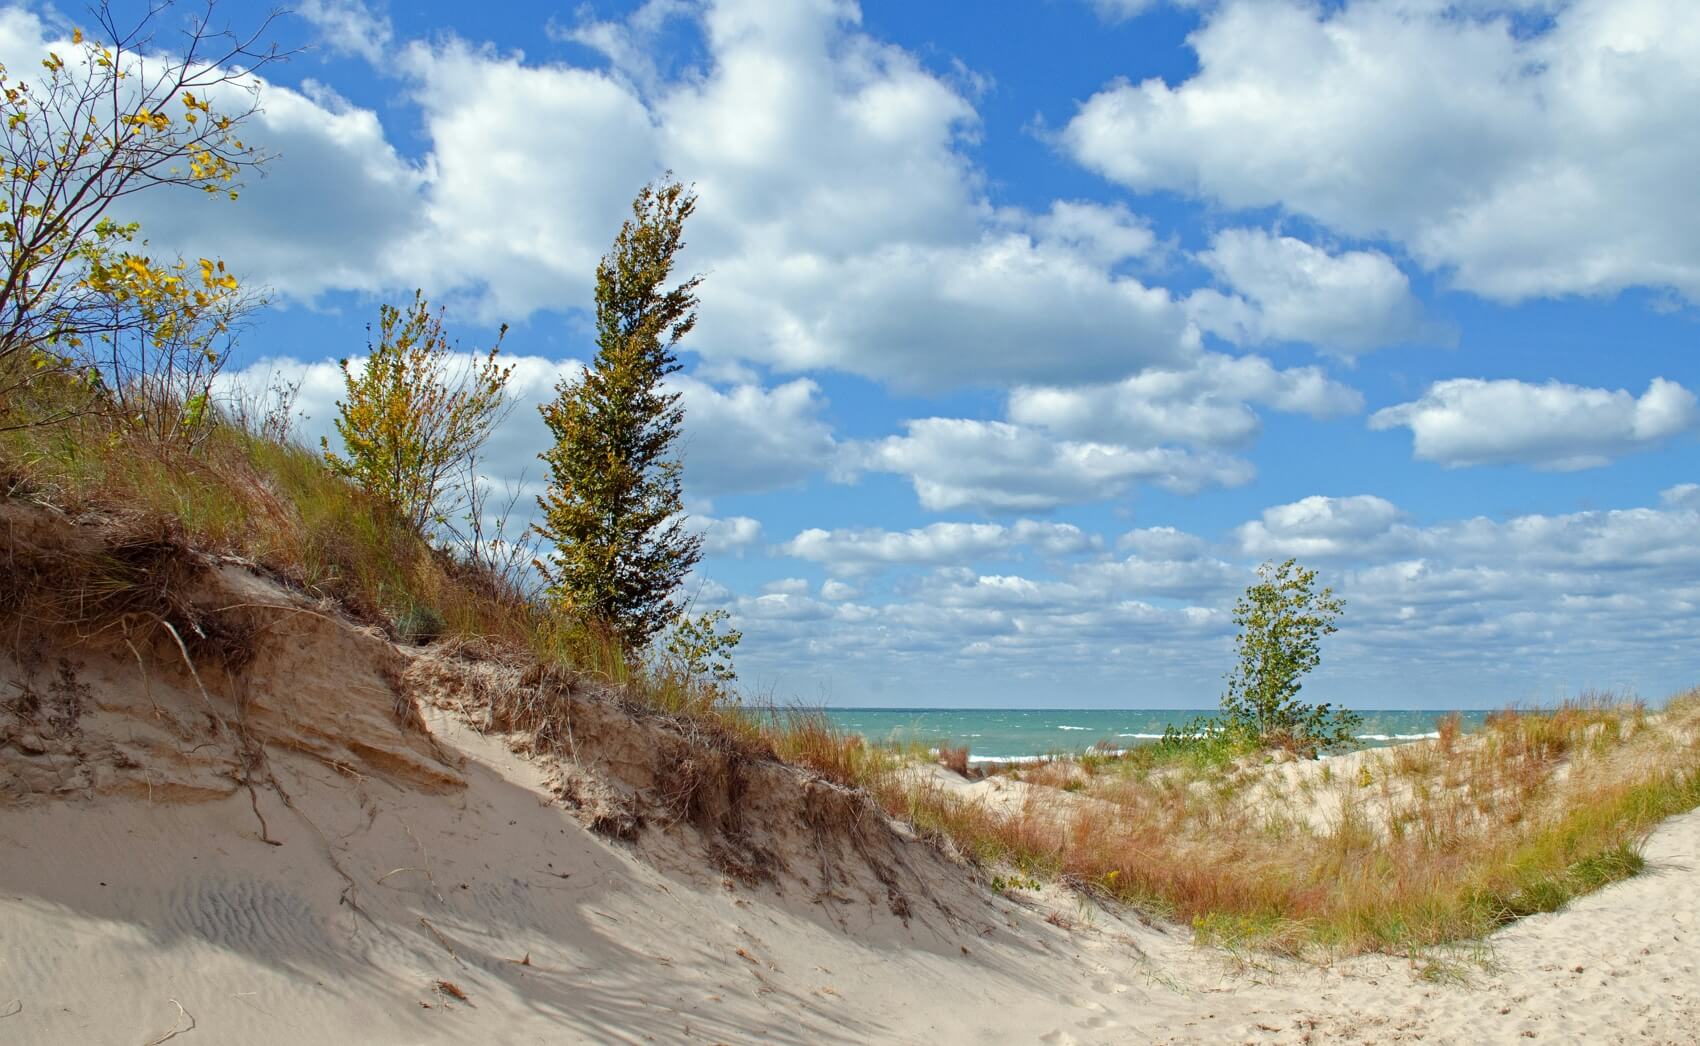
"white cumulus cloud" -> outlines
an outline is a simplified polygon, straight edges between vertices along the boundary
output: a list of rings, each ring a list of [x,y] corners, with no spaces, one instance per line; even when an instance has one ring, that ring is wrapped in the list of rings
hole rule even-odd
[[[1125,560],[1089,556],[989,568],[946,560],[926,574],[883,583],[876,570],[861,574],[855,591],[829,580],[816,600],[800,594],[768,594],[729,601],[747,635],[740,666],[811,689],[824,684],[847,703],[920,692],[951,678],[957,691],[1018,702],[1039,687],[1110,700],[1133,693],[1140,699],[1212,702],[1231,658],[1231,608],[1259,559],[1296,555],[1347,600],[1340,632],[1325,643],[1324,668],[1306,687],[1320,699],[1364,703],[1367,695],[1388,692],[1441,707],[1502,703],[1591,686],[1625,686],[1652,700],[1693,682],[1700,603],[1700,498],[1693,483],[1668,487],[1655,506],[1416,523],[1390,501],[1376,496],[1314,497],[1271,507],[1220,544],[1171,527],[1144,527],[1124,535]],[[905,534],[874,533],[860,547],[940,551],[923,529]],[[955,531],[956,546],[994,547],[1009,536],[990,529]]]
[[[1367,555],[1384,546],[1401,515],[1396,505],[1375,495],[1336,497],[1316,495],[1263,510],[1261,518],[1241,525],[1235,533],[1244,553],[1261,558]]]
[[[863,448],[862,465],[871,470],[897,473],[909,478],[923,507],[936,511],[970,508],[991,512],[1045,511],[1064,505],[1112,501],[1122,496],[1137,482],[1150,482],[1169,490],[1191,492],[1210,486],[1236,486],[1249,481],[1254,472],[1247,461],[1213,452],[1194,452],[1178,447],[1129,447],[1106,443],[1057,439],[1035,429],[1006,422],[943,418],[908,420],[905,435],[887,437]]]
[[[1074,387],[1026,386],[1015,389],[1009,397],[1009,420],[1041,427],[1064,437],[1149,446],[1176,441],[1207,446],[1242,446],[1261,430],[1261,422],[1250,404],[1257,403],[1322,419],[1351,414],[1363,409],[1362,395],[1313,367],[1279,370],[1262,357],[1206,353],[1185,369],[1152,369],[1115,383]]]
[[[1700,484],[1692,483],[1686,483],[1673,486],[1661,492],[1661,501],[1666,505],[1673,508],[1700,508]]]
[[[827,530],[819,528],[806,529],[778,549],[791,557],[815,561],[838,573],[862,573],[899,565],[959,565],[987,559],[1005,559],[1019,554],[1025,548],[1031,548],[1046,556],[1059,557],[1091,552],[1101,546],[1100,540],[1074,525],[1023,519],[1009,526],[991,523],[943,522],[901,532],[876,528]]]
[[[770,387],[747,381],[720,386],[685,375],[675,375],[668,384],[680,394],[687,421],[678,447],[692,492],[706,497],[777,489],[796,485],[812,475],[832,468],[840,450],[828,423],[819,416],[825,405],[817,384],[807,379],[797,379]]]
[[[381,61],[393,38],[393,27],[387,17],[375,12],[362,0],[298,0],[293,6],[293,13],[314,24],[319,31],[320,39],[332,49],[341,53],[352,54],[374,63]]]
[[[1336,254],[1290,236],[1274,235],[1261,229],[1239,228],[1217,232],[1210,248],[1197,256],[1240,299],[1228,299],[1208,291],[1188,300],[1193,315],[1204,328],[1234,343],[1307,342],[1330,354],[1349,357],[1384,346],[1445,336],[1426,322],[1406,276],[1387,254],[1371,250],[1351,250]]]
[[[1111,380],[1153,365],[1180,366],[1199,351],[1199,333],[1176,297],[1118,269],[1118,263],[1154,249],[1150,225],[1121,205],[1065,200],[1027,210],[993,207],[967,150],[979,132],[979,116],[957,77],[931,72],[912,53],[863,34],[851,3],[724,0],[699,6],[653,1],[621,23],[586,22],[556,31],[614,55],[612,70],[538,60],[443,33],[426,40],[396,40],[386,21],[355,0],[315,0],[301,11],[334,47],[382,58],[408,110],[399,119],[351,104],[323,85],[262,85],[262,109],[244,135],[276,157],[236,204],[177,207],[139,196],[136,212],[156,246],[229,259],[244,278],[302,302],[339,290],[394,295],[418,288],[484,320],[520,323],[538,312],[585,309],[595,269],[641,184],[672,168],[700,194],[679,270],[709,274],[691,347],[714,361],[750,361],[784,372],[835,369],[907,389],[995,387],[1026,379]],[[667,79],[643,64],[661,26],[676,19],[701,36],[705,64]],[[40,36],[38,23],[11,17],[5,36]],[[396,119],[422,141],[404,153]]]
[[[1584,387],[1555,382],[1535,384],[1514,380],[1453,379],[1436,383],[1418,400],[1376,411],[1369,423],[1375,430],[1406,426],[1413,432],[1415,456],[1451,467],[1501,463],[1522,463],[1553,471],[1599,467],[1624,454],[1643,449],[1700,426],[1700,411],[1694,394],[1675,382],[1655,377],[1640,398],[1627,391]]]
[[[686,529],[703,537],[702,552],[708,556],[726,556],[741,557],[760,540],[763,528],[759,520],[745,516],[736,516],[720,518],[698,515],[687,516]]]
[[[1301,0],[1222,0],[1187,39],[1197,56],[1197,72],[1179,81],[1112,82],[1087,100],[1061,134],[1063,145],[1078,162],[1136,191],[1173,190],[1241,209],[1279,207],[1352,237],[1390,239],[1457,286],[1503,301],[1569,293],[1606,294],[1631,286],[1672,287],[1693,300],[1700,296],[1700,213],[1691,206],[1693,175],[1700,162],[1700,27],[1690,0],[1582,0],[1556,5],[1460,4],[1438,0],[1355,0],[1323,5]],[[1538,20],[1513,18],[1519,5],[1543,10]]]

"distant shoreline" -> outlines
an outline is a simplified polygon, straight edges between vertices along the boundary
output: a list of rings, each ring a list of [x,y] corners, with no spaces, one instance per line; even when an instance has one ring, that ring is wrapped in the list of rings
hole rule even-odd
[[[1181,730],[1214,710],[1185,708],[1119,709],[1046,709],[886,708],[850,707],[818,708],[838,729],[859,735],[876,744],[968,747],[970,761],[977,763],[1035,759],[1053,755],[1077,755],[1091,748],[1119,750],[1159,740],[1169,728]],[[1356,736],[1362,746],[1375,748],[1434,736],[1438,720],[1453,713],[1448,710],[1392,709],[1365,711]],[[1457,711],[1464,731],[1480,729],[1491,712]]]

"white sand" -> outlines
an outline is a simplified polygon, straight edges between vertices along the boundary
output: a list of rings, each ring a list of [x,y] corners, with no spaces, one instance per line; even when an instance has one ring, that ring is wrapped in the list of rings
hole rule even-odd
[[[1649,873],[1502,933],[1490,943],[1497,970],[1468,987],[1425,984],[1403,960],[1355,960],[1325,971],[1296,965],[1238,967],[1174,929],[1163,933],[1047,893],[1078,925],[1065,931],[1026,907],[999,900],[956,927],[922,913],[906,927],[888,914],[862,912],[847,933],[805,896],[726,887],[712,874],[660,870],[627,848],[589,833],[550,799],[536,768],[494,742],[439,718],[433,727],[469,756],[466,792],[451,797],[342,776],[301,759],[279,760],[286,788],[327,839],[262,792],[277,847],[259,842],[246,794],[194,806],[121,799],[50,801],[0,811],[0,1014],[0,1042],[144,1044],[177,1029],[180,1042],[1110,1042],[1506,1042],[1700,1042],[1700,813],[1671,820],[1648,845]],[[343,902],[349,886],[328,860],[333,853],[353,881],[364,919]],[[461,987],[465,1003],[432,989],[438,979]]]

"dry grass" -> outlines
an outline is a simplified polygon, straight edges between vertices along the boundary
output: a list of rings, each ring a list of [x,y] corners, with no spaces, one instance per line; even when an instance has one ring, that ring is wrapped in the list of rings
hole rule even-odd
[[[965,777],[970,775],[970,748],[966,745],[957,746],[941,745],[938,749],[938,760],[939,764],[952,771]]]
[[[130,622],[171,622],[192,644],[215,631],[214,622],[184,620],[176,576],[195,552],[238,559],[403,641],[441,640],[530,667],[527,687],[493,687],[483,698],[492,727],[535,735],[543,748],[558,749],[565,740],[572,690],[590,683],[616,695],[635,713],[666,716],[707,747],[749,758],[783,758],[843,784],[868,783],[896,763],[892,758],[835,729],[821,714],[752,709],[712,682],[632,660],[606,630],[546,614],[493,573],[433,545],[380,503],[324,467],[319,452],[234,423],[213,424],[195,443],[159,440],[108,414],[96,413],[0,433],[0,499],[49,507],[79,521],[101,523],[109,545],[85,562],[26,563],[13,555],[0,564],[0,614],[23,614],[85,634],[111,629],[128,635]]]
[[[535,627],[534,614],[517,593],[425,542],[385,508],[324,468],[317,454],[301,446],[264,440],[232,425],[216,425],[194,448],[151,440],[106,417],[94,414],[55,425],[0,434],[0,495],[49,505],[76,518],[110,520],[137,531],[154,531],[183,546],[244,560],[309,594],[334,601],[358,619],[397,632],[397,623],[427,607],[446,632],[524,643]]]
[[[766,737],[778,756],[787,762],[805,767],[838,784],[877,790],[887,785],[903,764],[903,756],[894,750],[868,744],[860,736],[838,728],[819,710],[792,709],[768,713]]]
[[[1592,694],[1555,710],[1502,712],[1475,736],[1461,737],[1454,720],[1433,740],[1319,763],[1277,762],[1243,756],[1221,765],[1133,753],[1124,758],[1050,762],[1020,769],[1021,780],[1039,786],[1019,809],[1004,814],[931,787],[885,796],[888,809],[985,862],[1084,884],[1158,915],[1190,922],[1201,941],[1265,947],[1288,953],[1402,951],[1481,936],[1514,917],[1558,908],[1571,898],[1638,871],[1640,840],[1664,817],[1700,806],[1700,691],[1674,700],[1663,717],[1649,717],[1641,705]]]

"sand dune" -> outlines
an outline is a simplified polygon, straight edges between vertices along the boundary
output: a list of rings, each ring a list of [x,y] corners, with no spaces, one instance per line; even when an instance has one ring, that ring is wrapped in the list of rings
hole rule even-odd
[[[593,689],[573,696],[572,759],[536,755],[515,737],[481,730],[474,695],[503,685],[508,666],[461,651],[404,651],[232,563],[204,562],[192,573],[185,618],[206,621],[193,675],[157,634],[151,647],[18,625],[0,660],[0,1041],[21,1043],[838,1042],[1697,1042],[1700,1032],[1700,812],[1669,821],[1647,845],[1648,873],[1506,930],[1458,965],[1470,983],[1433,983],[1405,959],[1355,959],[1324,968],[1194,947],[1189,931],[1097,907],[1059,889],[993,894],[969,867],[909,835],[852,794],[782,764],[728,765],[666,720],[636,717]],[[73,538],[36,534],[41,555]],[[207,656],[222,623],[226,657]]]
[[[962,908],[953,920],[929,911],[904,922],[880,907],[820,901],[785,888],[744,889],[683,860],[668,867],[585,829],[547,791],[540,768],[441,716],[431,726],[466,756],[467,790],[451,797],[336,774],[296,756],[280,760],[289,793],[317,829],[268,795],[262,804],[281,847],[262,844],[244,796],[190,805],[131,799],[44,801],[0,814],[0,997],[7,1042],[144,1044],[174,1030],[212,1042],[1163,1042],[1446,1041],[1700,1042],[1700,813],[1673,820],[1648,845],[1649,872],[1551,915],[1526,920],[1489,942],[1496,971],[1467,986],[1426,984],[1403,960],[1355,960],[1327,970],[1268,962],[1248,967],[1190,944],[1186,932],[1149,928],[1050,891],[1021,903],[977,897],[967,882],[934,884]],[[1055,910],[1075,926],[1068,930],[1044,921]]]

